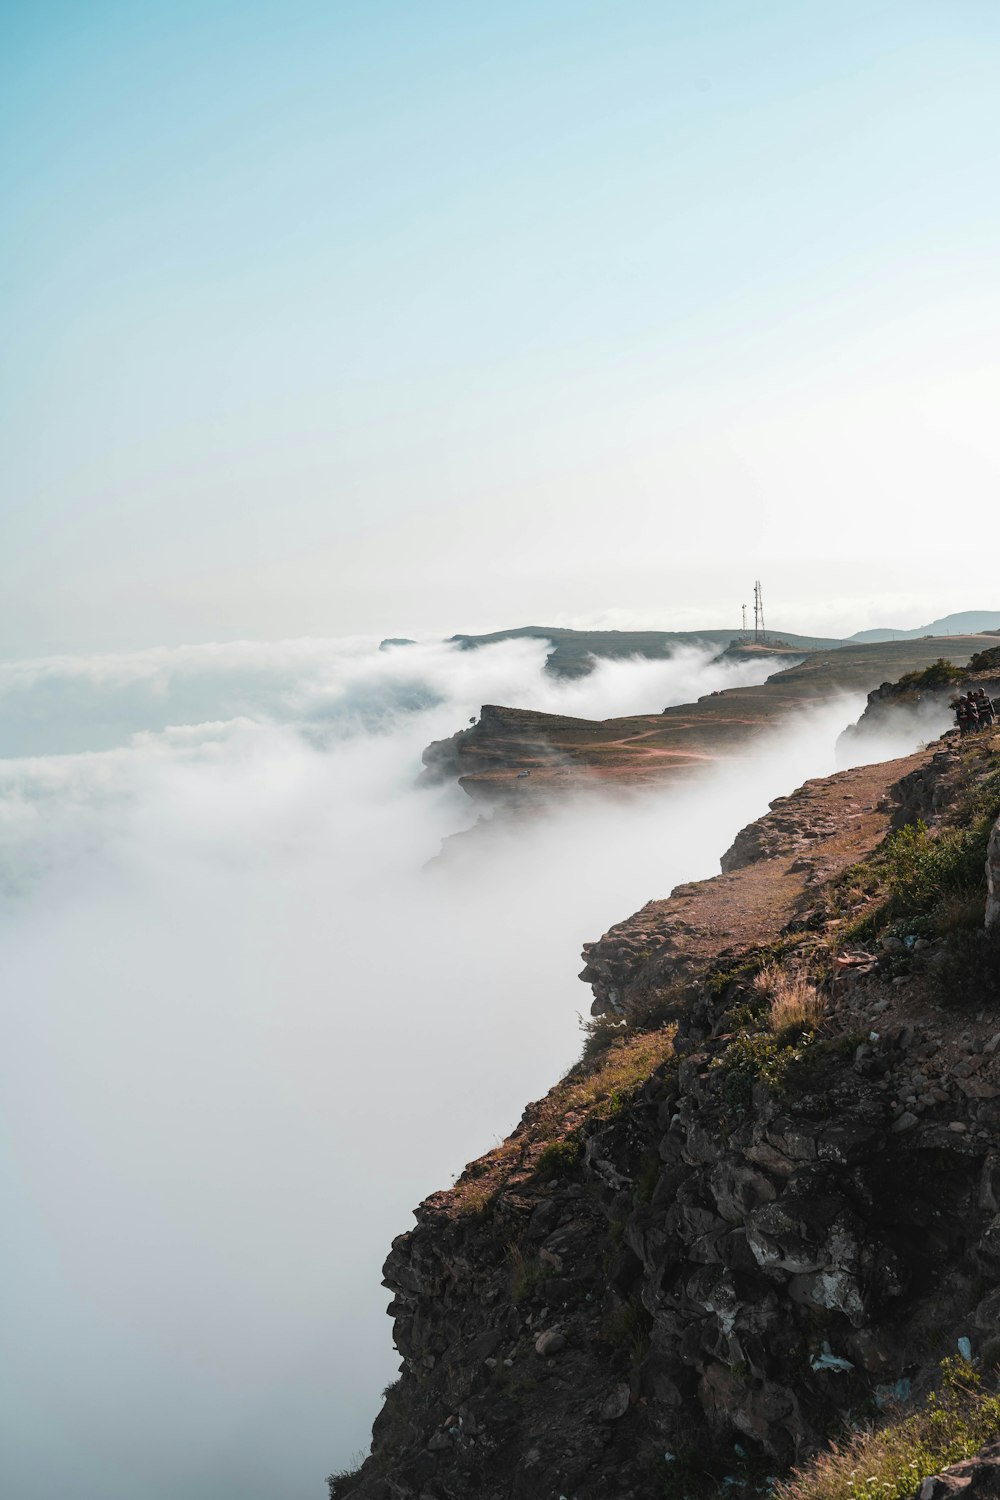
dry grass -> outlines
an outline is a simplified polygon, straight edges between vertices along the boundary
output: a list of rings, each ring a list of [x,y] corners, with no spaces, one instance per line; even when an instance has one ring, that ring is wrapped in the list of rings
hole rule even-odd
[[[452,1211],[470,1215],[484,1211],[504,1184],[515,1174],[532,1175],[545,1148],[566,1139],[589,1121],[609,1118],[624,1106],[655,1070],[672,1057],[676,1025],[633,1034],[616,1041],[597,1057],[577,1065],[540,1101],[528,1107],[519,1127],[510,1137],[465,1170],[450,1195]]]
[[[774,1487],[775,1500],[901,1500],[917,1491],[923,1479],[974,1455],[1000,1428],[1000,1397],[982,1392],[980,1378],[971,1366],[957,1359],[944,1361],[942,1389],[930,1396],[924,1408],[907,1416],[896,1418],[880,1429],[859,1434],[841,1447],[834,1443],[801,1470],[793,1470],[793,1478]]]
[[[775,964],[767,964],[754,979],[754,990],[769,1001],[769,1022],[771,1030],[777,1035],[792,1031],[815,1030],[822,1024],[825,1012],[824,1001],[813,983],[803,974],[786,970]]]

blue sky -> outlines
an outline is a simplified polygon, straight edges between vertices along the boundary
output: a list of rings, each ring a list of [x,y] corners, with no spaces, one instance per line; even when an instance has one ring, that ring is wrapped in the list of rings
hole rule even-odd
[[[9,573],[0,610],[5,655],[251,636],[473,629],[528,622],[733,623],[757,572],[785,628],[852,629],[874,622],[916,624],[948,609],[998,603],[962,562],[994,515],[999,463],[995,452],[1000,11],[978,0],[868,4],[266,4],[4,5],[2,45],[3,397],[2,542]]]

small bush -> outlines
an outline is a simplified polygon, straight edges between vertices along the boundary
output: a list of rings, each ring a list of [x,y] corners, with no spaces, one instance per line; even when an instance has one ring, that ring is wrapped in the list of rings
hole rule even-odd
[[[834,1444],[802,1470],[793,1470],[793,1478],[774,1487],[775,1500],[901,1500],[917,1491],[924,1478],[975,1454],[1000,1428],[1000,1396],[983,1392],[981,1376],[966,1361],[951,1359],[943,1362],[940,1389],[929,1397],[923,1409],[876,1430],[861,1433],[842,1445]]]
[[[613,1044],[626,1036],[629,1029],[628,1024],[623,1017],[602,1015],[580,1023],[585,1037],[580,1061],[591,1062],[607,1051]]]
[[[934,837],[922,821],[906,826],[886,838],[877,860],[884,875],[890,898],[890,912],[901,917],[929,914],[947,897],[985,891],[985,858],[989,829],[978,820],[969,827],[946,829]]]
[[[579,1166],[583,1153],[583,1143],[579,1136],[575,1134],[547,1144],[539,1155],[536,1165],[536,1173],[543,1180],[551,1180],[568,1175]]]
[[[514,1303],[519,1303],[531,1295],[542,1280],[550,1273],[535,1256],[525,1257],[520,1245],[513,1241],[508,1244],[507,1255],[512,1271],[512,1280],[511,1295]]]
[[[768,964],[754,979],[754,989],[769,1002],[768,1017],[771,1031],[780,1038],[793,1034],[817,1029],[822,1022],[825,1008],[823,1000],[816,988],[804,974],[781,969],[776,964]]]
[[[903,692],[930,690],[939,687],[947,687],[962,680],[965,674],[964,670],[956,667],[944,658],[940,658],[924,669],[912,671],[903,675],[896,685],[898,691]]]
[[[351,1492],[360,1476],[364,1460],[357,1454],[358,1461],[354,1467],[335,1472],[329,1475],[326,1480],[329,1492],[329,1500],[344,1500]]]
[[[792,1049],[783,1045],[770,1033],[739,1034],[729,1044],[715,1065],[723,1071],[722,1095],[724,1104],[729,1109],[743,1114],[751,1108],[753,1084],[760,1079],[776,1092],[781,1091],[785,1073],[794,1055]]]

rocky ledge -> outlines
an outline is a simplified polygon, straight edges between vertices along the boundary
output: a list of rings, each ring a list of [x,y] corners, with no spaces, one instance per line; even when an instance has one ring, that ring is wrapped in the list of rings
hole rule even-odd
[[[659,712],[598,721],[497,705],[484,705],[477,722],[426,748],[423,777],[429,781],[456,780],[470,797],[488,807],[528,809],[569,793],[633,791],[696,774],[717,762],[746,754],[748,744],[763,733],[780,731],[790,718],[851,692],[870,692],[890,671],[921,674],[943,654],[951,663],[965,663],[978,641],[972,636],[848,646],[808,652],[790,668],[776,656],[774,673],[765,683],[713,692],[690,704],[669,707]],[[933,734],[945,726],[937,721]]]

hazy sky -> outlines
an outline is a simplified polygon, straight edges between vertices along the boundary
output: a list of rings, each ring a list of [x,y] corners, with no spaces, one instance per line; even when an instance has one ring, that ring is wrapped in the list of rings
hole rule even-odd
[[[5,656],[247,637],[492,628],[515,623],[734,624],[759,572],[774,625],[837,632],[876,623],[915,625],[949,609],[998,605],[987,569],[968,566],[996,514],[1000,225],[1000,9],[989,0],[645,3],[422,3],[177,0],[172,4],[8,2],[0,6],[3,409],[0,650]]]

